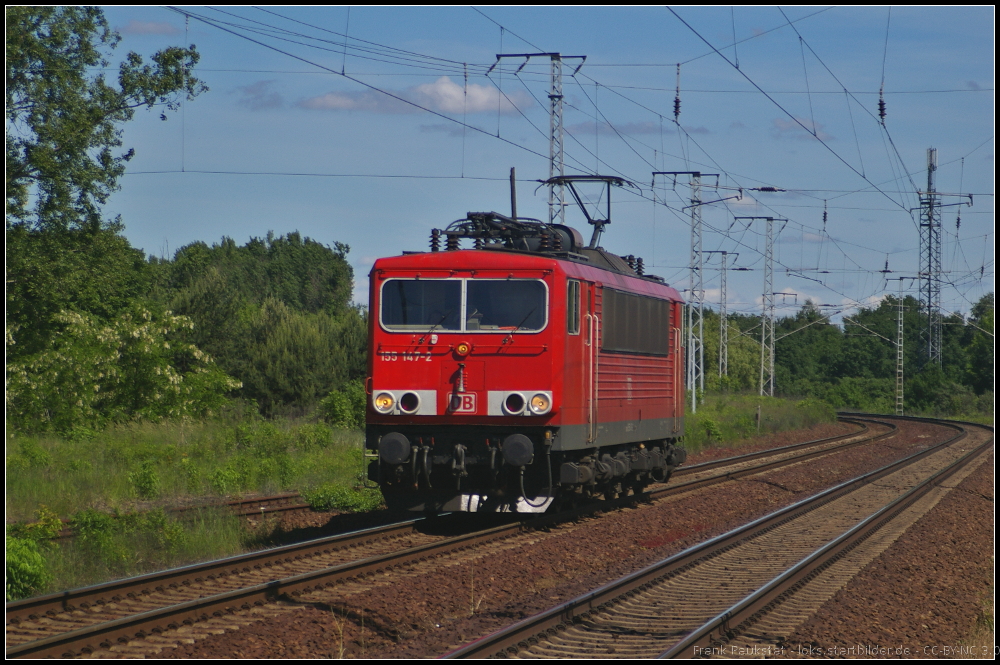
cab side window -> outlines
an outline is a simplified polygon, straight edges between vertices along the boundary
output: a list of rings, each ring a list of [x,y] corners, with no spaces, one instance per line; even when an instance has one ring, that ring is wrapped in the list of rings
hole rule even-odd
[[[580,330],[580,282],[576,280],[567,280],[567,332],[570,334],[579,334]]]

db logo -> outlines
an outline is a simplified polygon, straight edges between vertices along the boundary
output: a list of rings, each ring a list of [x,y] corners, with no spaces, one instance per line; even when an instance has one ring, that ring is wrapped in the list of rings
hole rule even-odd
[[[476,393],[459,393],[457,394],[449,394],[449,402],[448,411],[454,413],[476,413]]]

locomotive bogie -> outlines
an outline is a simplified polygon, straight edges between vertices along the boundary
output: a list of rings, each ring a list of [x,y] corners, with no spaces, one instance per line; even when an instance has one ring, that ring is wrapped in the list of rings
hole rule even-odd
[[[554,451],[553,442],[558,440],[559,429],[503,429],[496,431],[479,428],[442,428],[410,430],[408,435],[400,432],[380,432],[378,428],[368,428],[367,437],[378,440],[378,458],[370,462],[369,477],[379,483],[390,508],[429,511],[468,510],[470,503],[482,510],[513,510],[520,501],[523,510],[581,490],[588,495],[620,493],[622,486],[639,489],[655,482],[665,482],[686,457],[685,450],[668,440],[595,447],[585,450]]]

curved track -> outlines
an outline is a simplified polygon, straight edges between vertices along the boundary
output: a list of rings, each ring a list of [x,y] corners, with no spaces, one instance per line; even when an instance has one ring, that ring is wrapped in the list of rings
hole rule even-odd
[[[872,434],[864,427],[856,433],[718,461],[688,469],[684,474],[699,479],[636,497],[627,497],[521,523],[509,524],[468,534],[452,535],[462,529],[448,520],[469,516],[444,516],[435,520],[417,520],[258,553],[85,589],[8,604],[7,656],[66,656],[106,649],[138,637],[149,639],[164,631],[242,609],[259,606],[280,596],[291,597],[345,580],[355,579],[496,541],[585,515],[680,491],[775,466],[799,463],[804,459],[893,434],[887,425]],[[754,465],[754,458],[771,458]],[[706,473],[723,467],[722,473]]]
[[[808,593],[815,594],[817,584],[807,584],[866,546],[879,546],[878,530],[893,529],[893,521],[935,486],[992,447],[992,437],[973,447],[966,440],[966,427],[948,423],[957,433],[946,441],[687,550],[614,583],[475,642],[450,654],[454,657],[637,657],[719,655],[761,655],[751,651],[723,651],[725,645],[738,643],[753,627],[766,623],[774,609],[785,610]]]

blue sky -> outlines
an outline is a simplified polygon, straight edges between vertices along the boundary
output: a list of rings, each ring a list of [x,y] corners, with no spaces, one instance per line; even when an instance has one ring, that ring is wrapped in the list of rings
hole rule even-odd
[[[937,148],[939,192],[973,194],[974,205],[943,208],[943,308],[963,312],[994,286],[994,11],[992,7],[829,8],[825,7],[615,8],[537,8],[523,7],[190,9],[191,19],[165,8],[105,8],[107,19],[124,37],[117,56],[133,50],[147,56],[164,46],[195,43],[202,57],[197,72],[211,90],[162,122],[156,113],[139,112],[123,136],[137,154],[105,212],[122,215],[130,242],[153,255],[170,255],[185,243],[298,232],[327,244],[347,242],[356,278],[355,299],[367,302],[367,273],[376,258],[428,247],[429,232],[475,211],[509,212],[509,169],[517,167],[519,215],[546,218],[547,191],[535,182],[548,176],[548,59],[508,60],[485,76],[497,53],[557,52],[588,57],[574,77],[577,60],[567,60],[564,73],[565,172],[624,176],[638,186],[614,191],[613,217],[602,243],[612,252],[637,255],[678,289],[688,288],[690,237],[687,179],[652,181],[652,171],[718,172],[720,185],[730,188],[778,187],[783,193],[744,192],[742,199],[703,207],[704,249],[740,253],[728,284],[729,311],[758,312],[763,284],[763,222],[736,221],[735,216],[785,217],[775,247],[775,290],[786,314],[810,297],[833,313],[875,303],[899,284],[885,280],[918,271],[917,190],[927,187],[926,149]],[[718,254],[712,254],[704,270],[707,305],[719,302]],[[734,189],[712,190],[703,179],[703,201],[735,196]],[[678,62],[681,66],[679,131],[673,113]],[[590,237],[583,216],[568,208],[566,220]],[[885,128],[878,123],[878,91],[885,86]]]

